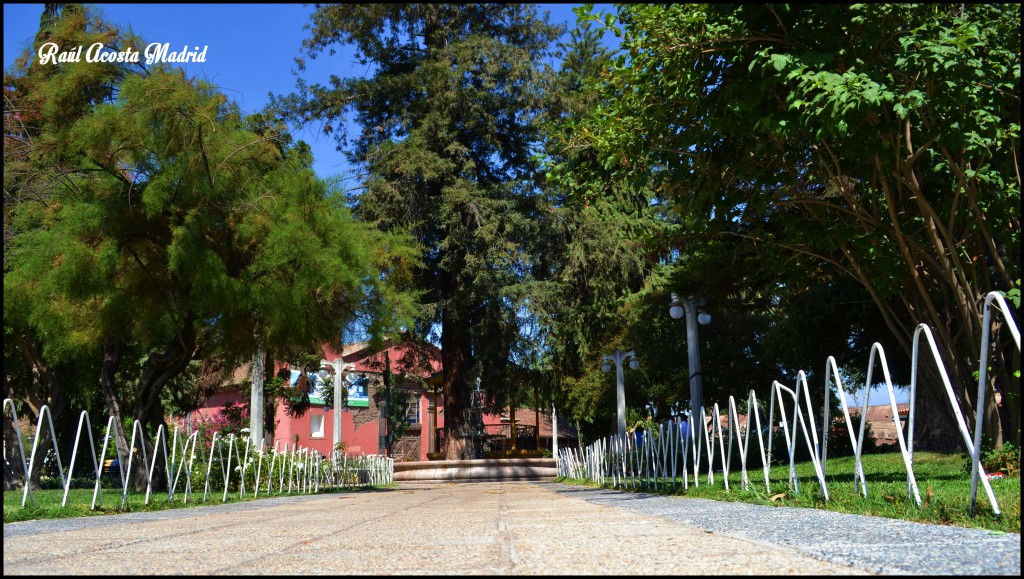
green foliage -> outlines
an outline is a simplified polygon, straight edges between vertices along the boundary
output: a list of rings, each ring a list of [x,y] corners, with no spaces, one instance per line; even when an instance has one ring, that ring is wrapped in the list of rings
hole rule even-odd
[[[41,478],[39,488],[43,490],[64,490],[64,484],[59,478],[45,476]],[[93,490],[95,486],[95,478],[83,477],[73,477],[70,482],[70,489],[86,489]]]
[[[236,404],[229,399],[219,410],[209,418],[198,418],[193,426],[199,434],[197,440],[201,448],[196,454],[197,460],[191,466],[191,482],[194,493],[197,488],[201,494],[208,481],[212,490],[215,494],[224,487],[225,471],[228,467],[229,453],[233,464],[237,466],[238,460],[235,456],[241,449],[238,445],[244,445],[249,435],[249,409],[247,404]],[[212,453],[213,459],[209,477],[205,473]],[[239,484],[237,475],[232,474],[236,477],[235,485]]]
[[[779,5],[621,4],[615,24],[622,29],[622,52],[604,79],[593,111],[568,123],[559,146],[574,153],[570,160],[557,159],[549,173],[577,202],[593,202],[595,183],[622,182],[628,191],[651,190],[672,209],[678,228],[668,259],[678,266],[670,286],[679,293],[709,296],[713,308],[750,306],[770,316],[768,328],[788,327],[785,336],[803,335],[812,344],[885,341],[909,354],[912,333],[919,322],[932,327],[955,383],[966,384],[980,338],[980,303],[989,290],[1013,291],[1019,276],[1019,175],[1016,150],[1020,123],[1019,88],[1020,6],[1014,5],[955,6],[914,4],[789,6]],[[935,412],[924,417],[920,435],[938,447],[956,440],[949,413]],[[997,336],[994,369],[1017,394],[1010,361],[1014,346],[1004,332]],[[999,411],[1008,435],[1019,430],[1019,411],[1005,404]],[[867,304],[847,309],[840,321],[815,311],[850,302]],[[942,391],[926,386],[920,393],[927,405],[942,407]],[[815,309],[791,299],[813,288]],[[775,350],[786,343],[775,334],[762,336]],[[970,414],[970,393],[959,394]]]
[[[458,427],[462,414],[457,405],[466,404],[470,379],[481,375],[491,391],[506,392],[504,377],[516,362],[522,326],[517,314],[527,299],[523,289],[535,265],[530,243],[536,232],[537,201],[530,156],[539,136],[533,121],[540,106],[537,75],[541,60],[558,31],[537,15],[535,6],[516,4],[484,4],[340,5],[317,6],[303,49],[313,59],[341,44],[354,45],[361,61],[374,67],[367,78],[334,78],[330,85],[308,84],[300,78],[295,95],[273,98],[274,105],[293,121],[323,123],[355,163],[366,170],[361,189],[349,199],[355,213],[383,231],[410,231],[425,251],[423,263],[411,269],[411,283],[420,293],[423,303],[411,328],[425,335],[434,324],[440,324],[448,416],[446,428]],[[350,114],[361,130],[350,138],[345,129]],[[398,328],[382,328],[387,335]]]
[[[355,219],[341,195],[313,174],[308,146],[293,143],[282,121],[261,113],[246,117],[211,85],[161,65],[150,68],[81,64],[48,67],[32,64],[5,72],[5,140],[18,143],[5,158],[5,321],[44,336],[41,355],[52,363],[92,358],[97,364],[105,351],[119,345],[141,359],[135,376],[117,392],[128,413],[154,427],[163,421],[166,403],[182,411],[195,396],[187,381],[175,381],[196,358],[218,358],[231,367],[249,359],[258,346],[275,353],[308,350],[337,339],[341,328],[362,314],[403,322],[412,298],[400,289],[419,256],[407,234],[384,233]],[[67,40],[100,40],[118,46],[139,42],[72,10],[57,20],[48,35]],[[22,123],[14,123],[7,104],[17,111]]]
[[[1012,303],[1014,308],[1019,309],[1020,307],[1020,279],[1018,278],[1015,282],[1015,287],[1003,293],[1004,297]]]
[[[530,295],[529,307],[540,329],[537,349],[543,353],[537,366],[550,376],[549,387],[556,404],[581,423],[586,438],[604,436],[614,430],[615,375],[601,373],[601,356],[617,349],[636,349],[643,365],[640,371],[627,370],[627,408],[638,409],[651,402],[662,412],[677,401],[678,365],[669,350],[679,341],[666,338],[664,319],[654,316],[646,305],[658,299],[654,290],[665,270],[659,260],[674,226],[656,195],[647,188],[635,188],[608,169],[581,176],[571,172],[575,167],[598,162],[590,151],[576,148],[575,140],[581,121],[603,103],[601,90],[614,55],[601,44],[601,31],[584,21],[559,48],[562,53],[561,67],[546,77],[545,114],[540,118],[546,136],[543,162],[545,209],[539,213],[538,254],[544,256]],[[655,350],[665,353],[656,359]]]
[[[987,474],[1001,473],[1007,477],[1019,479],[1020,475],[1021,456],[1020,447],[1007,441],[998,449],[993,448],[989,445],[983,445],[980,460],[984,469]],[[973,471],[973,458],[965,451],[961,456],[963,461],[962,472],[969,474]]]
[[[634,407],[627,410],[626,422],[627,428],[627,433],[637,432],[638,430],[647,433],[657,433],[657,423],[650,414],[644,415]]]

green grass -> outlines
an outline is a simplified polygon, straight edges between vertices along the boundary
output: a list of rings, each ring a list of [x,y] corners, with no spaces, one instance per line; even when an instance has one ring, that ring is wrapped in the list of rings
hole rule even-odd
[[[818,498],[820,487],[811,462],[795,464],[800,492],[791,492],[788,483],[788,464],[772,466],[770,473],[771,491],[765,488],[763,470],[759,467],[748,469],[749,490],[742,490],[739,464],[734,459],[729,478],[730,491],[725,490],[721,473],[716,473],[714,485],[707,484],[707,475],[702,473],[698,487],[693,487],[691,474],[689,488],[684,491],[678,478],[676,488],[666,488],[665,480],[658,480],[658,490],[638,484],[635,490],[677,496],[768,505],[827,509],[838,512],[877,516],[926,523],[986,529],[990,531],[1020,533],[1021,487],[1019,477],[990,480],[992,488],[1002,514],[994,515],[983,486],[979,480],[976,516],[969,515],[970,474],[963,471],[964,460],[960,455],[918,452],[914,456],[914,472],[923,505],[918,507],[913,498],[907,498],[905,467],[900,453],[864,455],[862,461],[867,481],[868,497],[855,492],[853,483],[854,457],[828,458],[826,479],[830,498],[827,502]],[[558,479],[563,482],[593,486],[597,484],[576,479]]]
[[[144,512],[212,505],[246,502],[268,498],[262,490],[259,498],[254,499],[250,490],[240,499],[238,490],[230,491],[225,502],[222,486],[220,491],[209,493],[204,503],[202,489],[193,494],[189,502],[184,502],[184,494],[178,490],[173,500],[169,500],[166,493],[151,492],[149,504],[145,504],[145,492],[128,492],[127,508],[121,509],[121,488],[104,488],[102,495],[102,504],[98,504],[96,510],[91,510],[93,489],[70,489],[67,505],[62,507],[63,490],[32,490],[32,498],[22,507],[23,490],[4,492],[4,523],[42,519],[54,519],[113,514],[128,512]],[[390,487],[394,485],[379,485],[375,487],[353,487],[323,491],[319,494],[363,491]],[[274,492],[273,497],[290,495]],[[306,494],[293,491],[291,495]]]

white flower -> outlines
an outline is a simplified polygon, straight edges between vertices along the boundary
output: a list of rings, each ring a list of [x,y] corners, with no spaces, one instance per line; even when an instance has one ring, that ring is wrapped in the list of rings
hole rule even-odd
[[[240,431],[240,432],[245,433],[249,433],[250,431],[250,429],[248,428],[242,428]]]

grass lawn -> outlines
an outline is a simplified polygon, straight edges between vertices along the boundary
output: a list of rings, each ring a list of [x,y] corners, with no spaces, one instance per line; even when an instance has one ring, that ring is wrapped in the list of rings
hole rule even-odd
[[[826,478],[830,498],[827,502],[818,498],[820,487],[811,462],[796,463],[799,492],[791,492],[788,483],[788,464],[773,465],[770,472],[771,491],[765,488],[763,470],[759,467],[748,469],[749,490],[742,490],[739,464],[734,459],[729,478],[730,491],[725,490],[721,473],[716,473],[714,484],[707,484],[707,475],[702,473],[698,487],[693,486],[691,473],[689,488],[683,491],[680,478],[675,485],[666,485],[666,480],[658,480],[658,489],[645,486],[638,480],[635,490],[670,495],[767,505],[828,509],[832,511],[885,517],[926,523],[987,529],[991,531],[1020,533],[1021,487],[1019,477],[996,479],[990,481],[1002,515],[994,515],[983,486],[979,480],[976,515],[969,516],[970,473],[962,471],[965,460],[958,454],[918,452],[914,456],[914,471],[923,506],[918,507],[913,498],[907,498],[906,472],[901,453],[870,454],[862,457],[868,492],[866,499],[854,489],[854,457],[828,458]],[[593,483],[572,479],[559,479],[563,482],[598,486]]]
[[[31,499],[21,508],[23,494],[21,490],[4,492],[4,523],[41,519],[53,519],[103,515],[130,512],[142,512],[210,505],[245,502],[267,498],[262,490],[259,498],[254,499],[250,490],[241,498],[237,490],[229,492],[224,502],[223,486],[219,492],[211,492],[204,503],[202,489],[195,493],[187,504],[183,501],[184,495],[179,489],[173,500],[169,500],[166,493],[153,492],[147,506],[144,492],[129,492],[126,509],[121,509],[121,488],[104,488],[102,495],[102,504],[98,504],[96,510],[91,510],[93,491],[91,487],[87,489],[70,489],[66,507],[62,507],[63,490],[33,490],[34,504]],[[391,485],[379,485],[375,487],[348,487],[344,489],[326,490],[319,494],[363,491],[375,488],[385,488]],[[275,493],[274,497],[285,496],[290,493]],[[295,492],[289,494],[310,494]]]

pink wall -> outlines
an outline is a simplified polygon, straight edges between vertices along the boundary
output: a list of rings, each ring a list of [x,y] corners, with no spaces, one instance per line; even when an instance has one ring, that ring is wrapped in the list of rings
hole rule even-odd
[[[302,416],[294,418],[287,415],[283,404],[279,404],[276,413],[277,428],[273,440],[266,441],[268,447],[282,450],[286,447],[291,448],[295,443],[297,434],[299,447],[314,449],[327,455],[331,450],[333,440],[334,410],[324,411],[323,405],[311,405],[309,410]],[[347,451],[351,454],[378,454],[378,422],[373,420],[356,429],[354,424],[352,411],[342,412],[342,439],[346,444]],[[218,391],[196,412],[208,419],[220,414],[220,408],[230,399],[237,405],[248,405],[249,400],[244,398],[236,389]],[[323,417],[324,422],[321,436],[312,436],[311,423],[314,416]]]
[[[322,404],[311,404],[310,409],[302,416],[293,419],[286,414],[284,405],[279,402],[276,413],[276,429],[273,439],[265,441],[268,447],[282,450],[293,447],[297,443],[299,447],[313,449],[325,454],[331,453],[334,437],[334,418],[336,409],[325,410]],[[380,448],[380,417],[371,392],[371,403],[369,408],[352,408],[342,411],[342,439],[349,454],[377,454],[383,452]],[[382,367],[383,352],[371,354],[365,349],[359,350],[356,345],[346,346],[344,356],[327,346],[323,347],[325,355],[324,362],[354,367],[354,372],[379,379]],[[430,402],[434,397],[432,390],[420,393],[420,429],[419,460],[426,460],[431,447]],[[248,396],[243,397],[239,391],[231,388],[215,392],[198,412],[208,418],[216,414],[226,401],[232,400],[237,404],[248,406]],[[429,358],[420,374],[426,378],[440,370],[440,352],[432,347],[426,347]],[[387,351],[392,363],[392,369],[399,370],[406,352],[402,345],[389,347]],[[494,414],[485,414],[482,419],[487,426],[501,424],[501,416]],[[322,434],[314,437],[311,431],[311,423],[314,418],[322,419]],[[445,423],[443,407],[439,404],[436,428],[443,428]],[[363,423],[357,429],[355,424],[356,418]],[[278,365],[278,370],[286,365]],[[444,397],[438,396],[439,402]]]
[[[325,411],[323,405],[313,404],[305,414],[296,418],[288,417],[283,404],[279,404],[276,415],[277,427],[273,440],[267,440],[268,447],[283,450],[296,444],[296,434],[299,447],[314,449],[326,455],[332,450],[334,409]],[[379,420],[372,420],[355,429],[354,412],[366,412],[366,410],[350,410],[342,413],[342,439],[349,454],[381,454],[379,447]],[[418,460],[427,460],[427,454],[430,450],[430,419],[429,402],[433,393],[420,395],[420,450]],[[237,404],[249,404],[237,390],[223,390],[214,394],[198,412],[208,418],[219,413],[219,408],[228,400],[232,400]],[[311,421],[314,416],[323,417],[323,436],[313,436],[311,432]],[[482,421],[488,426],[502,423],[500,415],[485,413]],[[443,407],[439,405],[436,428],[444,428]]]
[[[293,447],[296,443],[301,447],[313,449],[326,455],[331,451],[334,438],[334,420],[335,408],[325,411],[323,405],[313,404],[304,415],[294,418],[287,415],[284,405],[279,402],[276,413],[276,429],[273,440],[266,440],[267,447],[281,449]],[[342,439],[349,454],[379,454],[380,422],[372,402],[370,408],[352,408],[342,412]],[[326,344],[323,348],[325,356],[323,361],[334,364],[339,362],[345,366],[354,366],[354,372],[380,378],[383,351],[371,354],[366,350],[357,350],[352,345],[345,348],[347,354],[343,356]],[[214,393],[197,412],[208,418],[218,414],[220,409],[229,399],[238,404],[249,405],[248,396],[244,396],[237,390],[229,388]],[[427,411],[429,395],[421,395],[420,413],[421,423],[420,459],[425,460],[430,435]],[[406,349],[400,345],[387,348],[393,369],[398,370],[406,354]],[[427,346],[428,354],[432,354],[427,362],[430,371],[422,370],[423,378],[440,369],[440,353],[435,348]],[[322,435],[312,436],[311,423],[315,417],[323,417]],[[355,420],[357,415],[367,421],[356,429]],[[441,413],[437,426],[442,427],[444,423]],[[278,364],[276,371],[289,365]]]
[[[312,405],[307,413],[297,418],[291,418],[285,412],[283,405],[279,405],[276,418],[278,424],[273,443],[281,450],[286,444],[290,447],[295,444],[298,435],[298,446],[314,449],[326,454],[330,453],[334,436],[334,419],[335,409],[324,411],[323,405]],[[342,413],[342,434],[341,439],[346,445],[346,449],[349,454],[378,454],[379,424],[375,419],[356,429],[353,419],[353,409]],[[323,417],[322,436],[313,436],[311,432],[312,416]]]
[[[356,373],[381,378],[385,360],[385,350],[390,361],[393,373],[408,369],[404,365],[415,363],[412,352],[399,343],[377,352],[356,349],[351,345],[345,347],[342,354],[327,345],[323,345],[324,362],[349,367]],[[353,412],[364,412],[360,410],[351,410],[342,414],[342,440],[346,442],[348,452],[355,453],[362,452],[368,454],[377,453],[380,433],[378,420],[374,420],[356,429],[353,422]],[[420,421],[421,427],[419,460],[425,460],[429,449],[430,431],[429,426],[428,403],[433,394],[420,394]],[[441,371],[440,352],[436,347],[426,345],[418,352],[427,356],[427,360],[420,360],[420,368],[415,372],[423,378],[429,378],[432,374]],[[332,437],[328,432],[333,433],[333,410],[326,412],[327,427],[325,429],[326,446],[329,448]],[[439,414],[437,427],[443,427],[443,414]],[[309,426],[308,421],[303,425],[304,433],[308,433]],[[293,422],[292,428],[298,428],[297,422]],[[296,429],[290,433],[293,441]],[[279,418],[283,413],[279,409]]]

